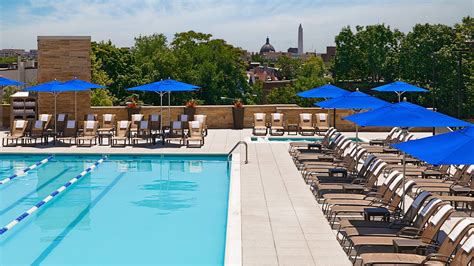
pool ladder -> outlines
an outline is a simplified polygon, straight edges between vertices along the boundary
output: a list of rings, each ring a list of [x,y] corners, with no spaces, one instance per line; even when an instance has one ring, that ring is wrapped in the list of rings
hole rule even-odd
[[[238,141],[240,142],[237,142],[234,146],[228,153],[228,159],[230,159],[230,157],[233,152],[239,145],[243,144],[245,147],[245,164],[248,164],[248,146],[247,142],[243,141]]]

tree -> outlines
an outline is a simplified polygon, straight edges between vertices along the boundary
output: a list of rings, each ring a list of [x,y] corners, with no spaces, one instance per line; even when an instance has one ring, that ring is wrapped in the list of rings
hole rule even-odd
[[[297,72],[301,64],[301,60],[299,59],[292,58],[288,56],[282,56],[280,57],[279,57],[276,63],[276,65],[279,69],[280,76],[284,79],[290,80],[296,78]]]

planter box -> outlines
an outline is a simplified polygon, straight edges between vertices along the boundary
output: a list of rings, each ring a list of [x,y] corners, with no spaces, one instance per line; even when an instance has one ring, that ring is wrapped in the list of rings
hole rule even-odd
[[[232,109],[233,115],[233,123],[234,129],[243,129],[244,125],[244,109],[246,108],[237,108],[233,107]]]

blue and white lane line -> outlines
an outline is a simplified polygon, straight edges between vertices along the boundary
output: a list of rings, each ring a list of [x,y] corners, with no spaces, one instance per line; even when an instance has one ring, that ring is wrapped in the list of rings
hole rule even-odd
[[[0,229],[0,236],[6,232],[11,229],[19,223],[24,219],[35,212],[43,205],[51,200],[56,196],[78,181],[78,180],[94,170],[97,166],[106,160],[107,158],[105,155],[104,157],[95,162],[95,163],[83,171],[78,175],[70,180],[65,184],[46,197],[28,210],[19,216],[4,227]]]
[[[0,180],[0,185],[1,185],[5,184],[14,179],[20,176],[27,174],[27,172],[36,168],[50,161],[54,156],[52,155],[24,169],[17,172],[9,177],[6,178],[2,180]]]

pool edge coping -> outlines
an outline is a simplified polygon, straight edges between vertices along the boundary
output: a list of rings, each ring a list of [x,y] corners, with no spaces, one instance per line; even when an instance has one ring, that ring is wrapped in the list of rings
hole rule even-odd
[[[232,155],[231,166],[228,206],[227,218],[226,239],[225,254],[224,265],[242,265],[242,239],[241,216],[241,188],[240,181],[241,169],[240,153],[235,153]]]

